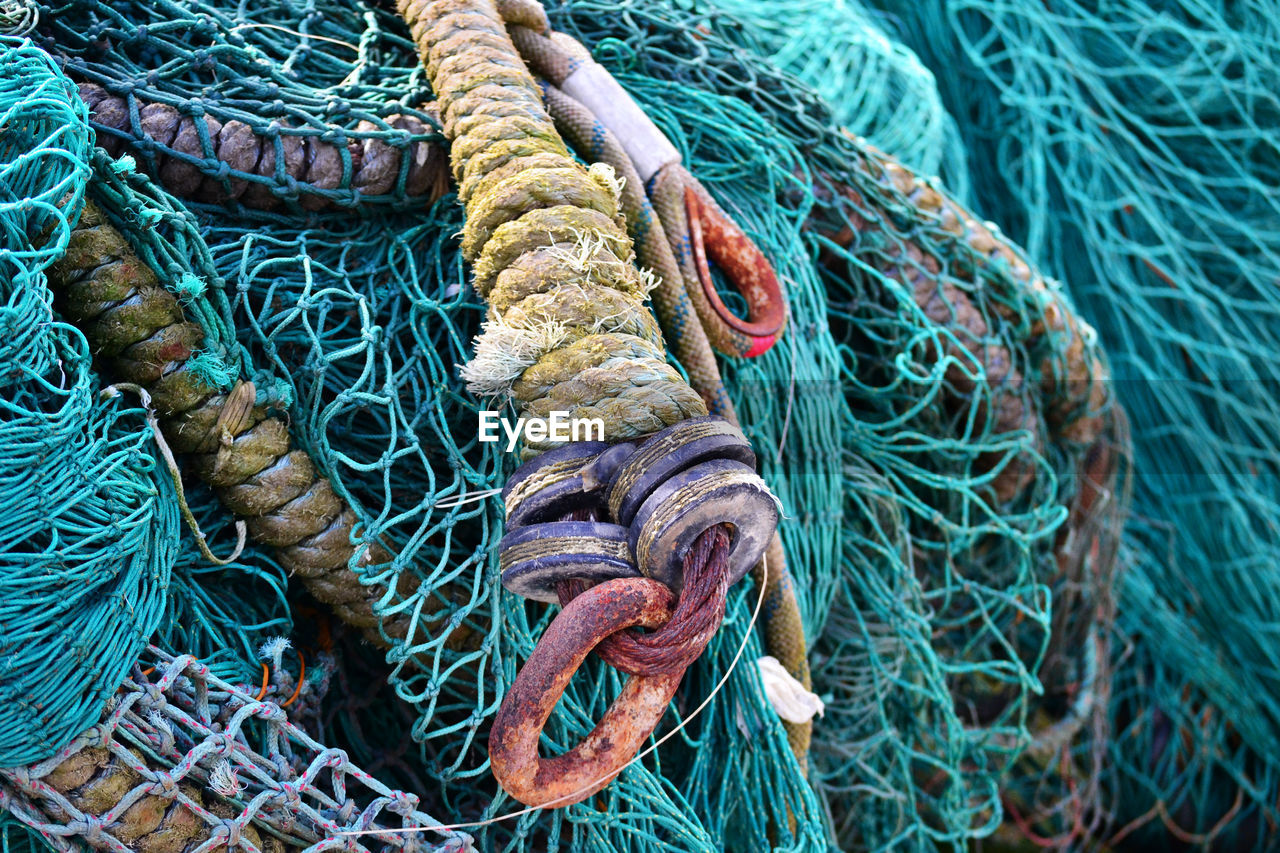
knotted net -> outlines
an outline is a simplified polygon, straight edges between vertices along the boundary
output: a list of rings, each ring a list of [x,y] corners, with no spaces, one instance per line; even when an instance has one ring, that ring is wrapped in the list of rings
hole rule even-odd
[[[1269,209],[1256,190],[1275,161],[1258,121],[1195,97],[1205,81],[1185,65],[1144,123],[1183,122],[1167,136],[1120,132],[1146,84],[1119,81],[1107,130],[1093,123],[1101,77],[1087,50],[1132,50],[1116,23],[1082,7],[1063,19],[968,3],[903,15],[902,26],[942,87],[940,102],[900,47],[889,50],[928,102],[927,119],[887,110],[885,96],[842,111],[758,54],[768,52],[833,100],[843,88],[760,25],[680,4],[579,2],[551,8],[552,25],[586,43],[675,142],[689,167],[770,257],[789,290],[790,333],[761,359],[724,363],[726,384],[770,484],[788,511],[782,528],[827,716],[816,727],[810,787],[800,775],[752,667],[743,667],[675,741],[588,803],[476,832],[484,849],[576,845],[585,849],[821,847],[832,836],[844,846],[946,846],[1006,828],[1027,838],[1076,829],[1104,834],[1149,810],[1152,779],[1175,824],[1208,833],[1246,789],[1231,826],[1260,845],[1268,769],[1259,752],[1232,746],[1237,731],[1260,751],[1268,740],[1265,632],[1241,632],[1223,621],[1238,587],[1211,573],[1208,557],[1230,542],[1257,584],[1272,485],[1255,447],[1272,414],[1265,394]],[[437,138],[393,126],[395,115],[432,125],[431,98],[402,25],[389,9],[353,3],[241,6],[80,2],[45,11],[41,38],[76,82],[94,82],[129,105],[128,122],[99,126],[175,194],[183,186],[165,167],[180,162],[235,189],[237,179],[265,189],[266,200],[178,200],[99,159],[107,207],[190,211],[134,238],[174,247],[173,289],[188,271],[207,284],[187,301],[228,343],[218,362],[288,410],[293,433],[361,518],[360,537],[387,543],[395,558],[360,571],[369,582],[407,573],[421,591],[383,602],[382,617],[406,613],[421,629],[385,656],[338,633],[334,683],[315,725],[407,788],[435,791],[427,811],[446,822],[504,813],[485,768],[485,721],[552,614],[496,590],[497,502],[481,496],[500,485],[511,463],[474,439],[477,407],[456,376],[482,315],[456,248],[461,219],[450,197],[432,206],[410,192],[406,157],[383,193],[351,191],[374,139],[406,153]],[[255,680],[257,641],[273,633],[314,633],[325,620],[284,581],[269,552],[250,547],[233,566],[212,571],[184,551],[163,629],[164,646],[218,657],[227,679]],[[1208,466],[1179,486],[1138,479],[1139,531],[1124,553],[1123,635],[1152,643],[1130,655],[1111,629],[1111,565],[1125,434],[1112,402],[1118,387],[1146,449],[1138,468],[1154,472],[1168,423],[1186,425],[1170,454]],[[1025,256],[976,217],[884,162],[851,128],[918,168],[964,179],[941,103],[948,105],[970,147],[975,204],[1029,246]],[[575,681],[547,731],[553,748],[577,741],[619,688],[618,675],[593,663]],[[742,641],[753,590],[734,590],[722,632],[688,676],[673,721],[720,680]],[[1233,92],[1257,95],[1262,15],[1214,25]],[[1193,376],[1180,353],[1195,353],[1198,408],[1158,383],[1109,383],[1092,329],[1028,258],[1063,277],[1114,353],[1111,369],[1123,379]],[[325,207],[307,208],[309,172],[290,173],[290,137],[332,143],[344,170]],[[252,170],[219,167],[205,117],[245,123],[261,141]],[[1199,574],[1187,585],[1165,561],[1170,523],[1188,540]],[[194,488],[190,499],[212,543],[233,538],[209,496]],[[1199,199],[1160,170],[1175,139],[1179,167],[1206,174]],[[1170,754],[1192,734],[1228,748],[1228,761]],[[1148,69],[1188,27],[1171,23],[1140,47]],[[190,118],[186,127],[143,124],[143,109],[159,102]],[[1185,525],[1154,509],[1168,493],[1187,495]],[[1109,153],[1097,159],[1059,141],[1062,126]],[[1217,805],[1194,792],[1225,776],[1238,782]],[[1255,664],[1204,669],[1204,647]],[[383,702],[356,695],[372,674],[388,683]],[[1210,522],[1201,511],[1209,482],[1224,515]],[[1195,717],[1174,700],[1182,691],[1206,704]],[[791,32],[821,44],[819,20]],[[870,22],[847,45],[876,45]],[[1047,102],[1075,104],[1067,123]],[[1100,742],[1116,771],[1101,772]]]

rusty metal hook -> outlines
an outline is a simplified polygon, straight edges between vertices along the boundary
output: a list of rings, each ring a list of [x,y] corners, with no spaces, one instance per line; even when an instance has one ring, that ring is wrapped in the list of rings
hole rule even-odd
[[[693,180],[685,185],[684,198],[694,260],[703,293],[720,322],[734,331],[750,339],[750,345],[742,357],[755,357],[767,351],[778,339],[786,321],[787,305],[775,272],[761,251],[720,208],[702,186]],[[749,319],[744,320],[735,315],[724,303],[714,285],[707,260],[708,255],[725,273],[747,302]]]
[[[523,804],[534,807],[561,807],[582,801],[609,784],[627,765],[664,714],[683,677],[683,669],[670,674],[632,677],[592,731],[574,749],[550,759],[538,756],[540,733],[574,673],[597,644],[617,631],[634,626],[656,628],[671,620],[674,603],[672,592],[658,581],[637,578],[607,581],[578,595],[557,615],[518,674],[493,721],[489,744],[492,771],[504,790]]]

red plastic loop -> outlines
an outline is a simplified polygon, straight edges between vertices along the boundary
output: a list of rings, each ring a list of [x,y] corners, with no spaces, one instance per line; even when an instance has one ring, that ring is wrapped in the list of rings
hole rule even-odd
[[[719,320],[731,329],[751,339],[752,345],[743,356],[754,357],[768,350],[776,341],[786,321],[786,302],[774,270],[760,250],[719,208],[699,185],[691,184],[685,186],[685,204],[694,259],[704,294]],[[730,311],[715,288],[707,261],[708,256],[725,272],[731,282],[747,302],[749,319],[743,320]]]

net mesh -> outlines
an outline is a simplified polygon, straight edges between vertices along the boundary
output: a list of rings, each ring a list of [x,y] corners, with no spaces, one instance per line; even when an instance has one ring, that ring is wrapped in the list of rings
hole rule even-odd
[[[751,666],[736,668],[706,710],[668,744],[587,803],[475,831],[481,849],[793,849],[963,846],[980,836],[1051,845],[1117,836],[1147,845],[1202,840],[1265,848],[1276,802],[1269,634],[1275,511],[1273,293],[1276,148],[1265,129],[1277,106],[1264,81],[1275,74],[1274,10],[1251,6],[1154,13],[1142,3],[1042,8],[975,0],[879,6],[727,3],[724,12],[675,2],[550,3],[551,23],[589,46],[681,150],[687,165],[775,264],[791,300],[790,333],[764,357],[722,364],[730,395],[787,515],[781,527],[811,649],[815,689],[826,701],[805,781]],[[406,150],[439,138],[393,127],[397,114],[434,126],[429,91],[402,23],[385,7],[342,0],[297,4],[76,2],[40,8],[39,39],[75,82],[94,82],[129,104],[127,123],[95,124],[102,140],[130,138],[140,169],[177,193],[173,162],[200,169],[233,197],[237,180],[264,188],[267,202],[181,202],[101,153],[93,161],[96,198],[206,330],[211,381],[253,378],[263,396],[289,411],[292,432],[361,518],[360,536],[394,544],[392,563],[361,570],[370,582],[408,572],[420,592],[382,604],[382,620],[406,613],[422,629],[384,655],[328,621],[261,548],[213,570],[178,532],[172,501],[153,501],[168,518],[170,580],[156,582],[151,620],[65,724],[66,737],[88,725],[156,623],[160,645],[202,656],[228,682],[256,679],[258,642],[276,633],[310,637],[328,656],[310,677],[331,687],[307,714],[314,734],[405,789],[435,793],[429,811],[441,821],[481,819],[510,810],[487,773],[484,739],[496,702],[553,614],[498,591],[494,547],[502,528],[495,490],[513,463],[475,439],[477,407],[456,376],[483,314],[457,250],[458,204],[414,200],[404,160],[383,192],[361,192],[355,181],[368,138]],[[689,675],[660,735],[718,684],[743,642],[747,661],[764,652],[745,628],[755,596],[748,585],[732,592],[724,627]],[[621,686],[617,673],[593,661],[576,676],[547,729],[549,747],[562,750],[586,732]],[[1111,568],[1126,436],[1112,392],[1130,411],[1139,471],[1114,628]],[[1027,248],[1025,256],[980,219],[884,160],[858,133],[924,174],[937,173]],[[221,167],[209,120],[244,123],[260,141],[251,169]],[[336,142],[342,177],[333,185],[289,166],[295,138]],[[230,518],[194,486],[188,497],[211,543],[231,543]],[[146,104],[171,106],[191,123],[183,140],[144,125]],[[1030,259],[1067,283],[1098,336]],[[22,695],[64,695],[39,669]],[[148,435],[136,411],[124,413],[139,447]],[[165,479],[147,466],[138,475],[167,497]],[[313,195],[350,209],[336,212],[303,203]],[[462,632],[429,632],[442,617]]]
[[[745,25],[739,38],[750,49],[801,80],[828,103],[835,123],[868,139],[921,174],[941,176],[950,192],[960,199],[968,198],[967,153],[956,122],[943,103],[933,72],[904,43],[889,37],[878,9],[848,0],[790,0],[781,7],[742,0],[720,0],[715,7],[734,16]]]
[[[1117,389],[1131,417],[1135,457],[1134,504],[1126,535],[1118,617],[1126,642],[1118,644],[1109,740],[1081,744],[1080,750],[1106,753],[1104,816],[1135,848],[1192,843],[1233,850],[1273,847],[1277,796],[1274,748],[1277,732],[1272,634],[1276,572],[1276,335],[1277,201],[1276,97],[1267,82],[1278,72],[1275,4],[1060,3],[1051,14],[1012,2],[882,3],[896,18],[896,31],[934,69],[948,110],[962,120],[977,203],[1071,287],[1108,346]],[[1061,814],[1037,828],[1042,840],[1069,840],[1079,828]]]
[[[0,148],[0,226],[4,233],[0,257],[0,466],[0,543],[7,567],[3,577],[5,658],[0,679],[0,765],[22,764],[41,758],[96,720],[104,703],[161,620],[178,540],[176,503],[149,450],[149,429],[137,409],[120,397],[103,398],[83,334],[54,318],[44,271],[62,255],[85,192],[91,137],[78,96],[42,50],[7,39],[1,44],[7,73],[0,87],[0,125],[5,128]]]
[[[443,830],[418,833],[376,833],[380,829],[420,828],[438,823],[416,809],[418,797],[388,788],[350,762],[342,750],[324,747],[290,722],[279,705],[262,701],[212,676],[208,668],[190,656],[175,657],[150,646],[107,706],[103,720],[44,761],[29,767],[0,771],[0,802],[50,846],[61,851],[79,850],[82,840],[100,849],[130,849],[124,845],[182,847],[198,852],[239,848],[282,853],[286,848],[319,852],[340,843],[360,853],[369,850],[359,839],[374,839],[376,849],[455,851],[471,848],[468,836]],[[343,837],[344,832],[371,834]]]

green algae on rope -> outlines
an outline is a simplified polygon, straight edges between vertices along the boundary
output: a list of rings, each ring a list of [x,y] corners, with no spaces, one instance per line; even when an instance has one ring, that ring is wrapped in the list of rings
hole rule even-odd
[[[251,403],[242,382],[225,391],[212,387],[192,368],[193,357],[205,339],[200,327],[186,320],[177,298],[159,283],[156,275],[96,205],[88,203],[62,257],[49,268],[49,279],[60,309],[83,329],[100,361],[113,378],[145,387],[171,447],[179,453],[193,454],[196,473],[216,489],[226,508],[244,517],[252,540],[274,546],[283,565],[299,574],[308,590],[348,623],[365,630],[370,639],[383,643],[374,608],[388,590],[378,584],[365,586],[349,567],[356,549],[351,540],[357,517],[339,498],[305,452],[293,448],[284,422]],[[394,637],[403,627],[392,621],[382,626]],[[373,552],[365,551],[363,561],[373,563]]]
[[[705,402],[665,361],[664,347],[644,301],[649,287],[639,272],[619,208],[619,186],[608,167],[584,168],[573,159],[543,106],[540,88],[521,62],[493,3],[482,0],[402,0],[398,7],[408,23],[435,89],[461,197],[467,205],[462,252],[474,263],[477,289],[484,295],[496,287],[503,295],[491,302],[484,331],[477,340],[476,356],[464,369],[464,377],[479,394],[509,396],[525,372],[532,370],[551,380],[536,397],[516,397],[525,412],[566,411],[570,417],[601,417],[609,441],[649,434],[684,419],[706,414]],[[650,345],[643,355],[634,348],[636,336]],[[589,337],[593,347],[564,352]],[[528,447],[534,453],[555,445],[545,441]]]
[[[788,306],[772,266],[759,249],[722,210],[698,180],[683,166],[681,154],[629,95],[581,43],[565,33],[552,31],[522,6],[514,9],[509,20],[511,36],[524,59],[546,80],[548,108],[568,135],[577,139],[582,155],[602,160],[625,174],[635,193],[624,201],[633,231],[640,232],[640,252],[662,277],[654,299],[665,329],[676,329],[673,345],[694,382],[717,414],[727,415],[730,407],[706,342],[725,355],[746,358],[762,355],[782,337]],[[748,303],[750,318],[744,321],[730,311],[717,293],[706,261],[710,254]]]

